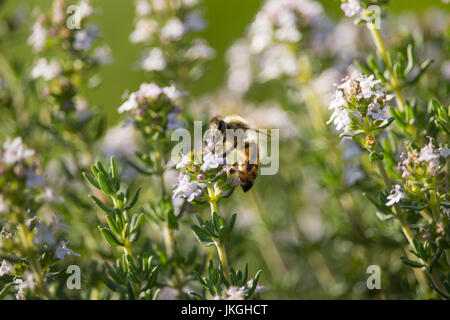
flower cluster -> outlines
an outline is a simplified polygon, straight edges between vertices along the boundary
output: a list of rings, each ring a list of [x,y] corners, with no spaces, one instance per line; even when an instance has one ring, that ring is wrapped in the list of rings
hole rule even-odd
[[[167,87],[160,87],[154,83],[142,83],[137,91],[125,95],[126,100],[118,109],[118,113],[128,113],[131,117],[136,127],[143,131],[145,135],[156,137],[160,135],[164,136],[173,130],[183,127],[184,123],[179,118],[179,114],[182,110],[178,106],[177,100],[187,94],[177,90],[174,84]]]
[[[228,158],[224,157],[223,142],[219,139],[209,138],[205,146],[199,155],[193,152],[184,155],[176,167],[180,172],[177,181],[177,185],[173,192],[173,198],[180,197],[184,198],[191,202],[203,203],[213,198],[217,201],[220,197],[229,197],[239,183],[238,177],[233,174],[236,172],[235,168],[227,163]]]
[[[167,0],[136,0],[136,18],[135,29],[130,35],[130,41],[134,43],[143,43],[149,46],[140,62],[140,66],[144,71],[159,72],[169,72],[174,69],[179,69],[179,73],[174,76],[180,77],[187,73],[187,78],[197,77],[198,75],[190,74],[196,66],[201,67],[202,63],[215,57],[215,51],[207,43],[204,39],[192,36],[206,28],[207,22],[203,19],[198,0],[175,1]]]
[[[253,81],[263,83],[273,80],[288,78],[294,78],[299,75],[300,70],[298,60],[299,58],[297,48],[301,42],[307,45],[316,42],[322,43],[327,32],[321,32],[325,30],[330,31],[330,24],[324,13],[323,9],[320,3],[310,0],[267,0],[261,7],[243,39],[239,39],[228,51],[227,56],[229,66],[228,87],[231,91],[238,93],[245,93],[251,86]],[[309,31],[314,32],[310,36]]]
[[[31,46],[38,58],[30,74],[32,79],[42,78],[45,82],[43,90],[44,96],[49,98],[56,110],[65,113],[76,111],[78,115],[86,111],[85,98],[78,93],[80,87],[95,67],[111,63],[112,59],[109,47],[105,46],[94,48],[93,44],[100,34],[98,26],[92,25],[87,25],[87,18],[93,14],[93,9],[90,5],[88,0],[81,1],[74,16],[66,15],[68,7],[63,0],[54,0],[52,10],[48,13],[39,13],[27,43]],[[58,51],[65,55],[53,55]],[[69,22],[75,23],[72,27]]]
[[[352,131],[362,130],[369,132],[382,126],[386,120],[390,119],[387,102],[393,97],[385,95],[387,94],[376,86],[382,81],[375,80],[373,75],[367,76],[361,74],[357,76],[348,76],[337,86],[337,90],[329,106],[333,113],[328,123],[333,123],[338,131],[342,131],[345,133]]]

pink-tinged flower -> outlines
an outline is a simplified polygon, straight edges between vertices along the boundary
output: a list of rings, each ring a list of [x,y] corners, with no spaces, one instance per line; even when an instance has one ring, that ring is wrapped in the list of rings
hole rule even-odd
[[[190,202],[194,200],[194,199],[202,194],[202,188],[206,187],[206,185],[202,183],[192,182],[189,175],[186,175],[182,173],[181,172],[177,180],[177,188],[173,191],[173,195],[172,198],[181,197],[185,198],[186,200]]]

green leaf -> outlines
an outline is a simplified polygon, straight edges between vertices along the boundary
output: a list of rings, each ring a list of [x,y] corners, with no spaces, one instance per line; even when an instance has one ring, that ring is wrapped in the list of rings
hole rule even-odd
[[[114,181],[118,181],[118,171],[115,160],[114,161],[114,157],[111,157],[110,161],[111,171],[112,176],[114,180]]]
[[[369,154],[369,158],[370,162],[373,162],[378,160],[382,160],[384,159],[383,155],[376,153],[378,152],[373,151]]]
[[[260,275],[262,271],[263,270],[259,270],[256,274],[253,280],[252,286],[248,292],[246,296],[246,300],[247,299],[251,298],[254,292],[255,291],[258,284]]]
[[[93,178],[88,174],[86,172],[82,172],[83,177],[87,180],[87,182],[96,188],[100,190],[101,189],[99,184],[93,179],[95,178]]]
[[[100,186],[104,193],[110,196],[113,196],[114,194],[112,187],[106,177],[107,176],[100,172],[97,177],[99,181]]]
[[[141,191],[141,187],[138,187],[132,199],[131,200],[124,208],[125,211],[131,209],[136,203],[138,199],[140,191]]]
[[[99,228],[103,235],[105,239],[111,246],[115,247],[120,246],[124,246],[124,243],[123,243],[117,239],[111,231],[103,227],[99,226]]]
[[[195,236],[200,243],[207,246],[210,246],[214,244],[214,242],[211,238],[210,240],[210,235],[208,234],[202,229],[199,226],[195,225],[191,225],[191,229],[193,230]]]
[[[3,300],[6,295],[8,294],[10,288],[14,286],[14,282],[9,282],[11,283],[6,284],[0,292],[0,300]]]
[[[403,256],[400,258],[403,263],[411,267],[416,268],[422,268],[424,265],[420,263],[413,261],[412,261],[407,258]]]
[[[116,234],[116,235],[120,235],[121,233],[121,232],[116,224],[110,216],[106,216],[106,219],[109,226],[112,232]]]
[[[113,212],[114,208],[110,207],[106,205],[99,199],[93,195],[89,195],[89,196],[95,203],[100,209],[107,213],[109,213]]]

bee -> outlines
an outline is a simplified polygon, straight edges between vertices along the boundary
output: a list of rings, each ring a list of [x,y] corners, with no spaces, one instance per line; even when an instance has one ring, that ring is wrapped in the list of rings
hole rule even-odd
[[[223,117],[221,116],[214,116],[210,121],[210,129],[214,132],[219,132],[223,138],[224,150],[223,158],[226,159],[233,151],[237,150],[237,155],[238,161],[233,164],[233,170],[237,171],[242,189],[245,193],[253,186],[257,176],[257,172],[260,164],[259,157],[259,149],[255,135],[249,133],[251,132],[262,133],[268,136],[268,134],[254,128],[251,128],[246,120],[241,117],[236,115]],[[243,139],[239,139],[239,136],[235,135],[234,132],[238,132],[239,129],[244,133]],[[233,136],[233,141],[229,141],[229,135],[227,134],[227,130],[233,130]]]

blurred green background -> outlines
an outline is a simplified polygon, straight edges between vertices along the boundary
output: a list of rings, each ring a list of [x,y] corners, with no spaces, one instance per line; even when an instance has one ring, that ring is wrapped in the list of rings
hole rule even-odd
[[[92,20],[100,25],[104,38],[111,48],[115,60],[114,64],[101,68],[100,74],[103,79],[103,83],[98,89],[88,93],[88,98],[93,104],[98,105],[107,110],[110,124],[114,123],[118,120],[117,107],[122,103],[121,95],[127,89],[134,90],[143,81],[148,79],[144,72],[138,70],[135,64],[140,57],[144,46],[131,44],[128,39],[129,35],[134,27],[134,2],[130,0],[92,0],[92,4],[97,10],[97,14]],[[226,74],[226,66],[224,56],[227,49],[236,39],[242,36],[246,26],[250,23],[262,1],[258,0],[205,0],[206,8],[205,17],[209,23],[208,28],[201,34],[216,51],[217,55],[215,60],[211,63],[205,75],[200,81],[191,83],[189,90],[193,95],[199,95],[217,88],[222,84]],[[419,11],[434,5],[448,11],[450,5],[445,5],[439,0],[392,0],[390,6],[392,12],[408,9],[410,10]],[[35,7],[47,8],[51,4],[52,0],[18,0],[8,2],[8,11],[21,7],[30,12]],[[33,54],[25,42],[27,35],[17,40],[17,46],[11,47],[9,54],[25,59],[30,69],[33,59]],[[320,0],[330,16],[337,19],[343,15],[339,7],[339,0]],[[72,4],[77,1],[67,1]],[[31,25],[32,21],[27,22]]]

